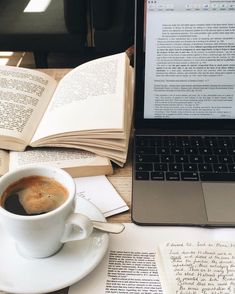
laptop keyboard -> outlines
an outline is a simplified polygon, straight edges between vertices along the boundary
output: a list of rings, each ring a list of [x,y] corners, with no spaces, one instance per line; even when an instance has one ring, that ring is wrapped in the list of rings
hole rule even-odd
[[[135,141],[135,176],[137,180],[145,180],[192,181],[235,181],[235,137],[202,137],[194,136],[190,137],[168,136],[136,136]]]

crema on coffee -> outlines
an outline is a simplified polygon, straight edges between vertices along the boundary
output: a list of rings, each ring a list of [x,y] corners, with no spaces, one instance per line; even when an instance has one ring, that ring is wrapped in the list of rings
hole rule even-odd
[[[68,196],[68,192],[66,188],[61,184],[55,180],[51,178],[43,176],[31,176],[27,177],[24,177],[8,186],[1,196],[1,206],[8,211],[15,214],[24,215],[37,215],[49,212],[57,208],[63,204],[67,200]]]

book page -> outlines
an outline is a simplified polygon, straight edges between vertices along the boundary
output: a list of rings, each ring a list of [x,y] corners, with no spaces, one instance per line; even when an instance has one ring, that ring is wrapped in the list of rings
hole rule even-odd
[[[32,143],[44,137],[61,133],[82,131],[89,130],[123,130],[124,124],[125,86],[125,79],[126,67],[128,58],[125,53],[121,53],[91,61],[81,65],[70,72],[60,81],[52,100],[32,140]]]
[[[196,293],[217,294],[230,294],[235,292],[235,270],[234,266],[235,262],[235,242],[207,242],[199,241],[195,243],[193,242],[169,242],[161,245],[158,253],[157,254],[157,258],[162,265],[158,266],[163,268],[162,274],[160,274],[167,294],[192,294]]]
[[[4,150],[0,150],[0,176],[6,173],[9,169],[9,152],[8,152]]]
[[[87,294],[94,293],[94,288],[96,294],[106,294],[110,293],[117,294],[142,293],[149,294],[163,294],[155,262],[155,254],[156,244],[154,240],[156,236],[150,228],[145,228],[125,223],[125,229],[120,235],[110,234],[110,243],[108,253],[102,261],[100,265],[87,276],[77,283],[69,288],[69,294],[75,294],[80,293]]]
[[[74,177],[83,176],[91,176],[101,174],[112,174],[112,167],[109,158],[99,156],[87,151],[77,149],[63,148],[29,148],[23,152],[18,152],[10,151],[9,170],[12,170],[21,166],[36,164],[46,164],[61,168],[67,171],[70,175]]]
[[[8,66],[0,66],[0,94],[1,98],[0,103],[0,136],[7,136],[7,140],[1,139],[0,144],[0,148],[13,150],[17,148],[12,147],[13,142],[8,137],[14,137],[23,140],[25,144],[29,143],[42,116],[51,98],[56,86],[56,81],[46,74],[33,70]],[[23,150],[22,146],[20,150]]]
[[[235,6],[229,1],[207,1],[196,0],[192,4],[185,0],[160,0],[156,2],[148,1],[147,8],[146,39],[145,95],[144,118],[195,119],[235,119],[235,113],[235,65],[234,56],[235,36],[234,32],[235,28]]]
[[[131,293],[160,294],[171,294],[173,293],[163,292],[161,281],[159,275],[161,267],[157,265],[155,256],[158,247],[161,243],[170,242],[196,242],[200,239],[200,242],[210,242],[214,240],[220,241],[221,240],[225,241],[232,240],[235,242],[235,229],[212,229],[191,227],[147,226],[138,226],[132,223],[125,223],[125,230],[119,235],[110,234],[110,239],[109,250],[103,261],[98,265],[96,269],[87,276],[77,283],[70,287],[69,294],[75,294],[79,293],[88,294],[93,293],[95,288],[95,294],[127,294]],[[194,294],[207,294],[207,292],[194,292]],[[178,293],[174,292],[174,294],[187,294],[185,293]],[[232,292],[222,294],[231,294]]]
[[[120,166],[123,166],[125,162],[127,156],[125,152],[118,150],[111,149],[107,149],[103,147],[99,147],[95,146],[91,147],[86,145],[81,145],[77,143],[75,145],[73,142],[69,144],[65,143],[66,144],[59,144],[53,143],[53,145],[48,144],[48,146],[57,147],[76,148],[83,149],[92,152],[101,156],[103,156],[107,157],[111,160],[116,163]]]

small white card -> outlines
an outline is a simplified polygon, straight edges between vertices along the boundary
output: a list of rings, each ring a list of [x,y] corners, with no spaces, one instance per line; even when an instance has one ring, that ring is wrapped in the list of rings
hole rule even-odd
[[[94,176],[90,177],[86,177],[76,178],[74,180],[76,184],[76,197],[82,197],[90,201],[99,208],[106,218],[107,217],[120,213],[128,210],[129,208],[125,202],[120,196],[115,189],[105,176]]]

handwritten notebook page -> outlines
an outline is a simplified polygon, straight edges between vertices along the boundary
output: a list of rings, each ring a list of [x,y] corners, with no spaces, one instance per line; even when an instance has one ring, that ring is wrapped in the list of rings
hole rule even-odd
[[[160,279],[162,283],[163,293],[168,294],[196,294],[200,293],[211,294],[228,294],[235,293],[235,242],[220,242],[216,241],[212,242],[199,241],[197,242],[169,242],[164,244],[160,244],[156,257],[159,271]]]

